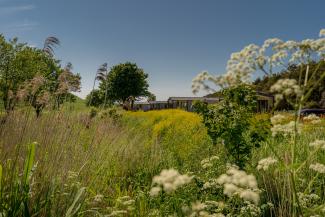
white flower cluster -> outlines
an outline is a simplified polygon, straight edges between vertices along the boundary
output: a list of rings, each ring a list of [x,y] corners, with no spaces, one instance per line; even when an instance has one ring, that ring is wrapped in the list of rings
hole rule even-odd
[[[110,213],[112,214],[106,215],[110,217],[117,216],[123,216],[127,215],[127,211],[125,210],[115,210]]]
[[[194,203],[192,203],[190,208],[188,207],[187,206],[182,208],[183,212],[189,217],[224,217],[226,216],[221,213],[221,209],[223,208],[223,203],[221,202],[211,201],[207,201],[204,203],[198,201]],[[218,207],[217,212],[215,212],[211,214],[207,211],[206,210],[212,207]]]
[[[325,37],[325,29],[321,29],[319,35],[319,37]]]
[[[102,201],[104,197],[104,195],[100,194],[98,194],[94,196],[94,202],[102,202]]]
[[[257,169],[259,170],[263,169],[261,170],[267,171],[270,166],[278,162],[277,160],[271,157],[266,158],[262,159],[258,162],[258,164]]]
[[[173,169],[167,169],[169,170],[164,169],[160,174],[161,175],[156,176],[153,178],[153,182],[152,184],[157,186],[151,188],[150,195],[153,196],[157,196],[162,190],[166,192],[168,194],[173,192],[178,188],[186,184],[190,183],[193,177],[191,177],[187,175],[181,175],[177,170]]]
[[[298,96],[298,97],[302,95],[302,92],[300,88],[295,79],[279,79],[275,84],[271,86],[270,91],[274,93],[278,93],[275,96],[275,100],[278,101],[282,99],[283,99],[284,96],[292,96],[294,95]]]
[[[78,177],[78,173],[73,171],[68,171],[67,178],[70,179],[76,179]]]
[[[325,165],[320,163],[314,163],[316,164],[311,164],[309,168],[310,168],[310,169],[322,174],[325,174]]]
[[[243,48],[241,51],[233,53],[227,63],[226,73],[220,76],[213,76],[206,72],[202,73],[196,78],[193,81],[193,92],[197,92],[202,87],[209,90],[209,86],[204,83],[206,80],[214,82],[218,86],[224,87],[237,85],[241,83],[249,83],[252,73],[258,71],[262,71],[267,74],[273,74],[272,70],[281,66],[282,67],[287,68],[289,64],[297,64],[306,63],[312,59],[322,58],[325,54],[325,38],[322,38],[325,34],[325,30],[323,29],[319,32],[320,39],[308,39],[301,41],[283,41],[277,38],[266,39],[262,46],[251,44]]]
[[[127,210],[134,209],[135,200],[134,200],[128,196],[122,196],[124,197],[120,197],[117,199],[117,203],[121,206],[128,207],[129,209]]]
[[[258,204],[259,200],[259,190],[257,186],[257,182],[255,176],[254,176],[250,174],[249,175],[244,171],[242,171],[234,167],[232,167],[227,170],[226,174],[222,174],[217,180],[218,183],[224,187],[224,194],[230,197],[237,195],[241,198],[245,200],[250,201],[256,204]]]
[[[315,148],[320,148],[324,150],[325,150],[325,140],[315,140],[315,141],[310,143],[309,146]]]
[[[203,188],[204,189],[218,188],[222,187],[218,184],[217,179],[209,179],[208,181],[204,183]]]
[[[285,136],[292,135],[294,133],[295,129],[295,125],[296,123],[293,121],[290,122],[286,124],[282,124],[284,125],[278,124],[274,125],[271,129],[272,135],[274,137],[279,134],[283,134]],[[301,129],[301,125],[297,123],[297,129],[298,133],[300,133]]]
[[[209,72],[204,71],[200,73],[192,80],[192,89],[193,93],[197,93],[202,88],[207,91],[209,91],[211,90],[209,86],[205,84],[205,81],[210,81],[214,82],[214,80],[215,78],[208,73]]]
[[[257,206],[256,205],[251,203],[247,201],[244,203],[246,203],[245,206],[241,207],[240,212],[241,216],[247,216],[254,217],[261,216],[261,209]]]
[[[128,196],[122,196],[124,197],[119,197],[116,201],[116,207],[110,208],[107,209],[111,210],[111,214],[107,215],[110,216],[124,216],[128,215],[134,211],[135,209],[135,200]]]
[[[211,156],[211,157],[204,159],[201,161],[201,165],[203,169],[206,169],[212,167],[214,162],[220,159],[219,158],[218,156]]]
[[[320,117],[318,117],[318,116],[314,114],[311,114],[303,118],[304,121],[307,121],[311,123],[312,124],[317,124],[321,122]]]
[[[307,208],[312,206],[320,200],[320,197],[316,194],[307,194],[300,192],[297,193],[298,197],[298,201],[299,199],[300,204],[303,208]]]
[[[271,121],[272,125],[281,124],[285,119],[286,121],[286,116],[280,114],[276,114],[278,115],[273,115],[275,116],[271,117]]]

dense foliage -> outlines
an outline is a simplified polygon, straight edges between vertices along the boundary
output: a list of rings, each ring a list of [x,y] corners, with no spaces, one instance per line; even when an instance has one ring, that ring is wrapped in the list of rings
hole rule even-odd
[[[153,94],[148,91],[149,84],[148,83],[148,75],[140,68],[134,63],[126,62],[113,66],[110,70],[107,68],[107,64],[103,64],[99,69],[96,76],[96,80],[100,80],[99,90],[93,90],[87,97],[87,105],[97,106],[102,105],[105,107],[108,101],[111,103],[116,102],[121,103],[128,107],[132,108],[134,101],[142,97],[147,97],[151,99],[155,98]]]
[[[267,128],[262,128],[256,127],[256,122],[252,122],[251,120],[256,109],[256,95],[254,90],[248,85],[241,85],[235,87],[223,89],[222,92],[223,99],[220,103],[213,105],[208,105],[201,102],[194,105],[195,110],[202,115],[204,123],[208,129],[208,133],[215,143],[222,142],[225,146],[233,160],[238,166],[243,167],[250,157],[251,151],[253,147],[259,146],[261,141],[266,140]],[[263,129],[266,132],[262,132]]]
[[[0,36],[0,96],[2,100],[4,109],[8,112],[14,109],[19,102],[23,102],[34,107],[38,116],[43,108],[50,105],[57,108],[64,102],[71,92],[75,92],[80,90],[80,75],[72,73],[72,64],[67,64],[66,68],[61,68],[58,60],[54,59],[52,55],[49,55],[52,49],[50,44],[45,44],[44,50],[30,47],[27,44],[19,43],[17,38],[8,41],[2,36]]]
[[[311,72],[315,71],[315,74],[309,75],[308,79],[310,83],[309,86],[315,85],[308,99],[303,106],[307,108],[325,108],[325,79],[321,79],[322,74],[325,70],[325,61],[323,60],[319,62],[312,62],[308,64]],[[273,85],[280,79],[294,79],[298,81],[304,81],[306,77],[306,73],[302,73],[306,71],[307,66],[308,65],[304,64],[299,66],[295,65],[291,65],[285,70],[279,73],[268,76],[264,76],[263,78],[257,78],[253,83],[256,89],[260,91],[269,92],[272,85]],[[293,109],[292,105],[291,105],[283,98],[277,107],[278,110],[287,109]]]

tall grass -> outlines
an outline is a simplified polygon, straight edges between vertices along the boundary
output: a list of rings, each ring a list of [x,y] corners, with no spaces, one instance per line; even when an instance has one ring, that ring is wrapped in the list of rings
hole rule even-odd
[[[293,166],[296,170],[301,166],[301,168],[295,175],[297,176],[297,184],[293,190],[292,187],[289,174],[285,172],[285,167],[278,165],[270,168],[266,171],[256,170],[256,166],[259,160],[269,156],[272,151],[274,151],[278,159],[281,159],[284,163],[289,165],[292,162],[290,141],[282,137],[274,139],[270,139],[260,148],[254,151],[251,170],[257,175],[260,185],[264,190],[263,196],[264,202],[268,201],[274,203],[274,210],[271,212],[276,216],[291,216],[294,211],[297,207],[297,202],[294,202],[292,196],[294,190],[303,196],[299,200],[304,201],[303,208],[305,209],[310,208],[319,204],[325,204],[325,180],[323,174],[318,174],[310,169],[309,170],[309,165],[314,162],[319,162],[325,165],[325,155],[323,150],[314,154],[315,150],[310,148],[308,145],[316,140],[325,140],[325,119],[319,124],[315,125],[313,124],[305,123],[300,134],[297,135],[297,142],[295,152],[295,161]],[[311,200],[306,203],[308,195],[318,195],[319,197],[316,202]],[[295,116],[286,114],[286,122],[293,120]],[[303,166],[300,162],[304,162],[308,160]],[[313,210],[305,211],[307,213]]]
[[[153,176],[163,168],[177,167],[181,168],[198,168],[193,160],[203,155],[207,155],[212,146],[199,117],[194,114],[176,110],[172,111],[158,111],[143,113],[126,113],[118,120],[110,118],[104,111],[93,118],[86,112],[47,112],[37,119],[31,111],[24,111],[14,112],[7,116],[3,116],[0,128],[0,161],[3,169],[0,202],[2,210],[1,216],[90,216],[112,212],[106,207],[115,207],[117,198],[128,195],[134,198],[139,190],[147,193]],[[135,215],[143,216],[146,211],[147,201],[143,200],[137,204],[138,208]],[[99,194],[104,196],[100,203],[95,201]],[[23,196],[20,192],[20,188],[26,188],[27,193]],[[22,173],[29,177],[27,183],[23,184],[26,179],[21,177]],[[19,201],[19,197],[23,197],[23,205]],[[32,149],[29,144],[33,144]]]

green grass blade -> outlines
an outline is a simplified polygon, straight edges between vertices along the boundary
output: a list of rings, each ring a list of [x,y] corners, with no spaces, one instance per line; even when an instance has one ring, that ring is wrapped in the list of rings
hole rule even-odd
[[[2,170],[2,166],[0,163],[0,201],[2,197],[2,174],[3,168]]]
[[[75,197],[73,202],[67,211],[65,217],[71,217],[75,214],[77,213],[77,212],[80,208],[81,204],[80,203],[77,207],[76,205],[78,201],[84,192],[86,188],[84,187],[82,187],[82,189],[81,187]]]
[[[24,168],[23,179],[23,183],[26,185],[30,184],[29,183],[29,179],[33,165],[35,156],[36,142],[34,142],[30,144],[28,148],[28,154],[27,158],[25,162]]]

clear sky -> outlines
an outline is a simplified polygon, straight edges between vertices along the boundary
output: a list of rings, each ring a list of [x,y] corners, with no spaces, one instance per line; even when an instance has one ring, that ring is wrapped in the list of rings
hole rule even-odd
[[[240,50],[244,46],[251,43],[261,44],[266,38],[277,37],[284,39],[300,40],[306,38],[317,38],[320,28],[325,28],[325,0],[0,0],[0,30],[8,39],[17,36],[23,42],[27,42],[34,46],[42,47],[44,39],[48,36],[57,36],[61,42],[61,46],[56,49],[56,57],[64,63],[73,62],[74,70],[82,75],[82,90],[80,96],[86,96],[91,89],[96,70],[102,63],[107,62],[112,65],[127,61],[135,62],[149,74],[150,91],[154,93],[159,100],[164,100],[171,96],[191,96],[191,82],[194,76],[204,69],[212,73],[219,74],[224,72],[227,60],[231,53]]]

